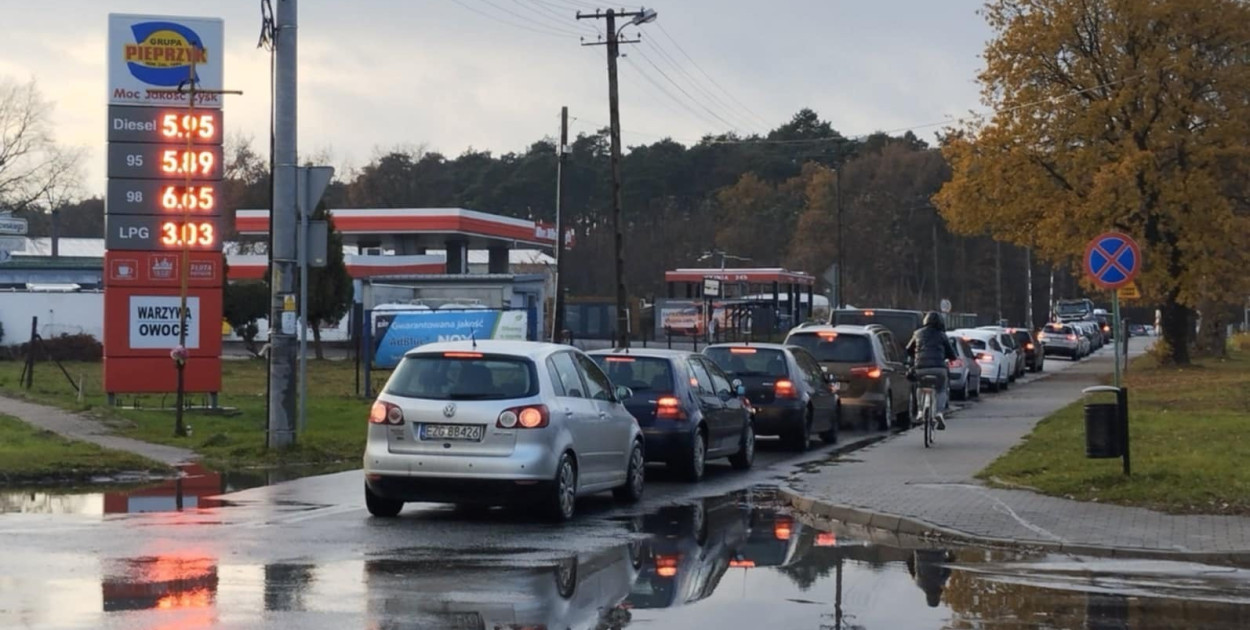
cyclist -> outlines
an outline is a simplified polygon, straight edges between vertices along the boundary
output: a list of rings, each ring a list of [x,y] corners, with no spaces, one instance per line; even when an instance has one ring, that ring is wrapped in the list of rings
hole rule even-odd
[[[923,326],[915,332],[906,347],[906,352],[916,372],[917,379],[929,374],[938,379],[936,426],[937,430],[945,430],[944,413],[947,407],[948,391],[948,362],[957,359],[958,355],[947,336],[942,318],[939,313],[931,311],[925,315]]]

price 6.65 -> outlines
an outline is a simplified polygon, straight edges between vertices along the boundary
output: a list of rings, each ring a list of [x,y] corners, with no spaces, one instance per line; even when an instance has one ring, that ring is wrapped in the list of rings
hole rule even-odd
[[[191,222],[183,224],[171,221],[161,223],[161,245],[175,247],[186,245],[207,247],[214,245],[216,236],[213,224],[209,222]]]

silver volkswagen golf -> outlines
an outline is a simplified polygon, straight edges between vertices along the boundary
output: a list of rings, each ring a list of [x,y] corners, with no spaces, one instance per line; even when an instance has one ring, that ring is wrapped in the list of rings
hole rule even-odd
[[[644,446],[638,423],[621,402],[631,396],[627,387],[615,388],[600,368],[582,352],[568,346],[534,342],[485,340],[428,344],[409,351],[394,371],[371,409],[364,461],[366,506],[373,516],[397,516],[405,502],[441,502],[471,505],[537,504],[556,521],[572,518],[578,497],[611,489],[619,500],[632,502],[641,499],[644,482]]]

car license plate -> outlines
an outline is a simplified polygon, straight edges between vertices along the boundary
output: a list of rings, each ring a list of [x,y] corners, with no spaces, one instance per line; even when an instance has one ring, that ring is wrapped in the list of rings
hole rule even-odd
[[[483,436],[483,425],[462,425],[440,424],[422,424],[420,436],[422,440],[449,440],[480,441]]]

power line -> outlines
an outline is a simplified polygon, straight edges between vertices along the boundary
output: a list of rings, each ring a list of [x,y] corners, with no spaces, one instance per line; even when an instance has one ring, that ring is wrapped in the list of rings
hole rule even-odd
[[[575,20],[575,13],[563,17],[552,8],[560,6],[551,3],[546,0],[529,0],[530,4],[526,4],[524,0],[512,0],[517,4],[530,10],[535,11],[534,15],[542,18],[559,26],[553,28],[564,28],[575,25],[581,28],[588,29],[584,35],[603,33],[592,24]]]
[[[703,124],[713,128],[718,125],[715,121],[706,117],[689,105],[684,101],[676,96],[661,84],[640,66],[629,56],[624,59],[636,70],[641,77],[679,106],[686,110],[692,116]]]
[[[563,38],[569,34],[557,32],[553,30],[536,28],[508,20],[481,10],[468,4],[461,0],[451,0],[456,4],[468,10],[493,20],[518,28],[544,35]]]
[[[657,65],[639,48],[637,50],[644,60],[662,76],[666,80],[675,87],[690,100],[720,122],[728,126],[729,130],[738,132],[737,125],[728,121],[699,101],[692,96],[688,91],[675,81]]]
[[[496,4],[491,0],[482,0],[480,1],[496,9],[523,21],[536,26],[565,34],[581,37],[582,33],[570,28],[558,27],[554,27],[534,19],[531,17],[518,13],[507,8]]]
[[[689,55],[676,39],[670,35],[661,23],[657,21],[656,25],[659,29],[662,35],[669,40],[686,59],[710,82],[719,89],[739,106],[749,115],[757,120],[766,130],[771,124],[765,119],[757,114],[743,103],[716,81]]]
[[[732,116],[736,123],[735,127],[753,133],[757,132],[756,123],[748,118],[744,118],[726,102],[708,88],[688,71],[661,46],[654,40],[645,40],[644,44],[649,45],[659,56],[684,77],[688,85],[700,92],[703,96],[711,101],[717,108],[728,116]]]

